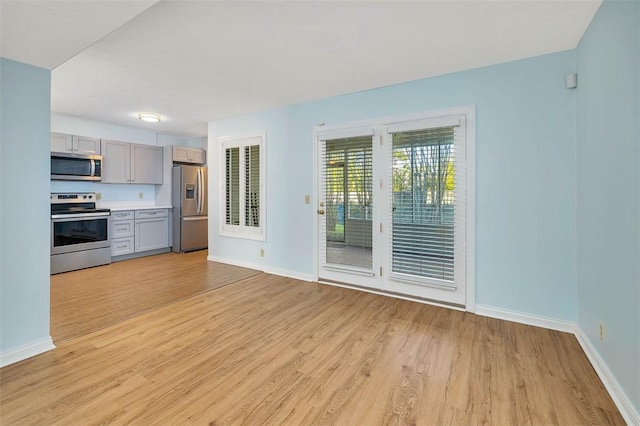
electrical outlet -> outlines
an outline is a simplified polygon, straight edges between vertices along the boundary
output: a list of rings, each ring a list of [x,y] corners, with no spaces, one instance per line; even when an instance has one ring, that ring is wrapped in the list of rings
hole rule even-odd
[[[144,192],[139,192],[139,199],[143,199],[144,194],[142,193]]]
[[[601,341],[604,341],[605,339],[605,327],[603,323],[601,321],[599,328],[599,336]]]
[[[310,196],[309,194],[305,194],[304,199],[305,204],[310,204]]]
[[[99,192],[97,192],[96,195],[96,200],[101,200],[102,196],[103,195]]]
[[[260,251],[260,257],[264,257],[265,253],[264,249],[261,248]]]

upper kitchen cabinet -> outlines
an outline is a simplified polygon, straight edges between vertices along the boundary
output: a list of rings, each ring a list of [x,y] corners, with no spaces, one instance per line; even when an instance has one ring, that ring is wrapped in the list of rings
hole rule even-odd
[[[98,138],[93,138],[60,133],[51,133],[50,141],[51,143],[51,152],[60,152],[67,153],[86,154],[97,155],[101,154],[101,140]]]
[[[131,144],[131,182],[136,183],[163,184],[163,152],[162,147],[135,144]]]
[[[173,146],[173,162],[185,163],[194,164],[206,164],[206,151],[202,149],[185,147],[177,146]]]
[[[130,143],[108,140],[102,140],[102,147],[103,158],[102,169],[102,183],[131,183],[130,164]]]
[[[163,152],[161,147],[147,145],[133,144],[124,142],[108,140],[102,140],[102,147],[103,162],[102,169],[102,183],[163,184]]]

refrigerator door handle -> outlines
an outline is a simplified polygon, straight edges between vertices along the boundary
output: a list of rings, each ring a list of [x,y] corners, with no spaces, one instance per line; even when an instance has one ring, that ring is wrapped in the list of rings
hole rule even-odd
[[[204,174],[202,168],[198,168],[199,184],[199,213],[203,213],[204,211],[204,196],[205,198],[204,189]]]
[[[208,220],[208,217],[206,216],[191,216],[189,217],[185,217],[181,219],[184,221],[195,221]]]
[[[198,213],[200,213],[200,171],[201,170],[197,169],[195,183],[195,191],[196,211]]]

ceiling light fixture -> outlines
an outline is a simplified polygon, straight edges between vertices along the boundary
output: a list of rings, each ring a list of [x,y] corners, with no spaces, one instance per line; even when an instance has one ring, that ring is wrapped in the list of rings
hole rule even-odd
[[[138,118],[143,121],[151,123],[156,123],[161,121],[161,117],[159,115],[148,113],[138,113]]]

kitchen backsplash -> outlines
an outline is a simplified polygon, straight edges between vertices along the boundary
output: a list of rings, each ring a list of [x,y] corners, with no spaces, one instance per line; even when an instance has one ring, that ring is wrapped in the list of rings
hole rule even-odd
[[[107,184],[94,182],[72,181],[51,181],[51,193],[62,192],[95,192],[101,194],[101,201],[108,202],[114,201],[149,202],[154,202],[156,196],[155,185],[129,184]],[[142,198],[139,197],[142,193]]]

